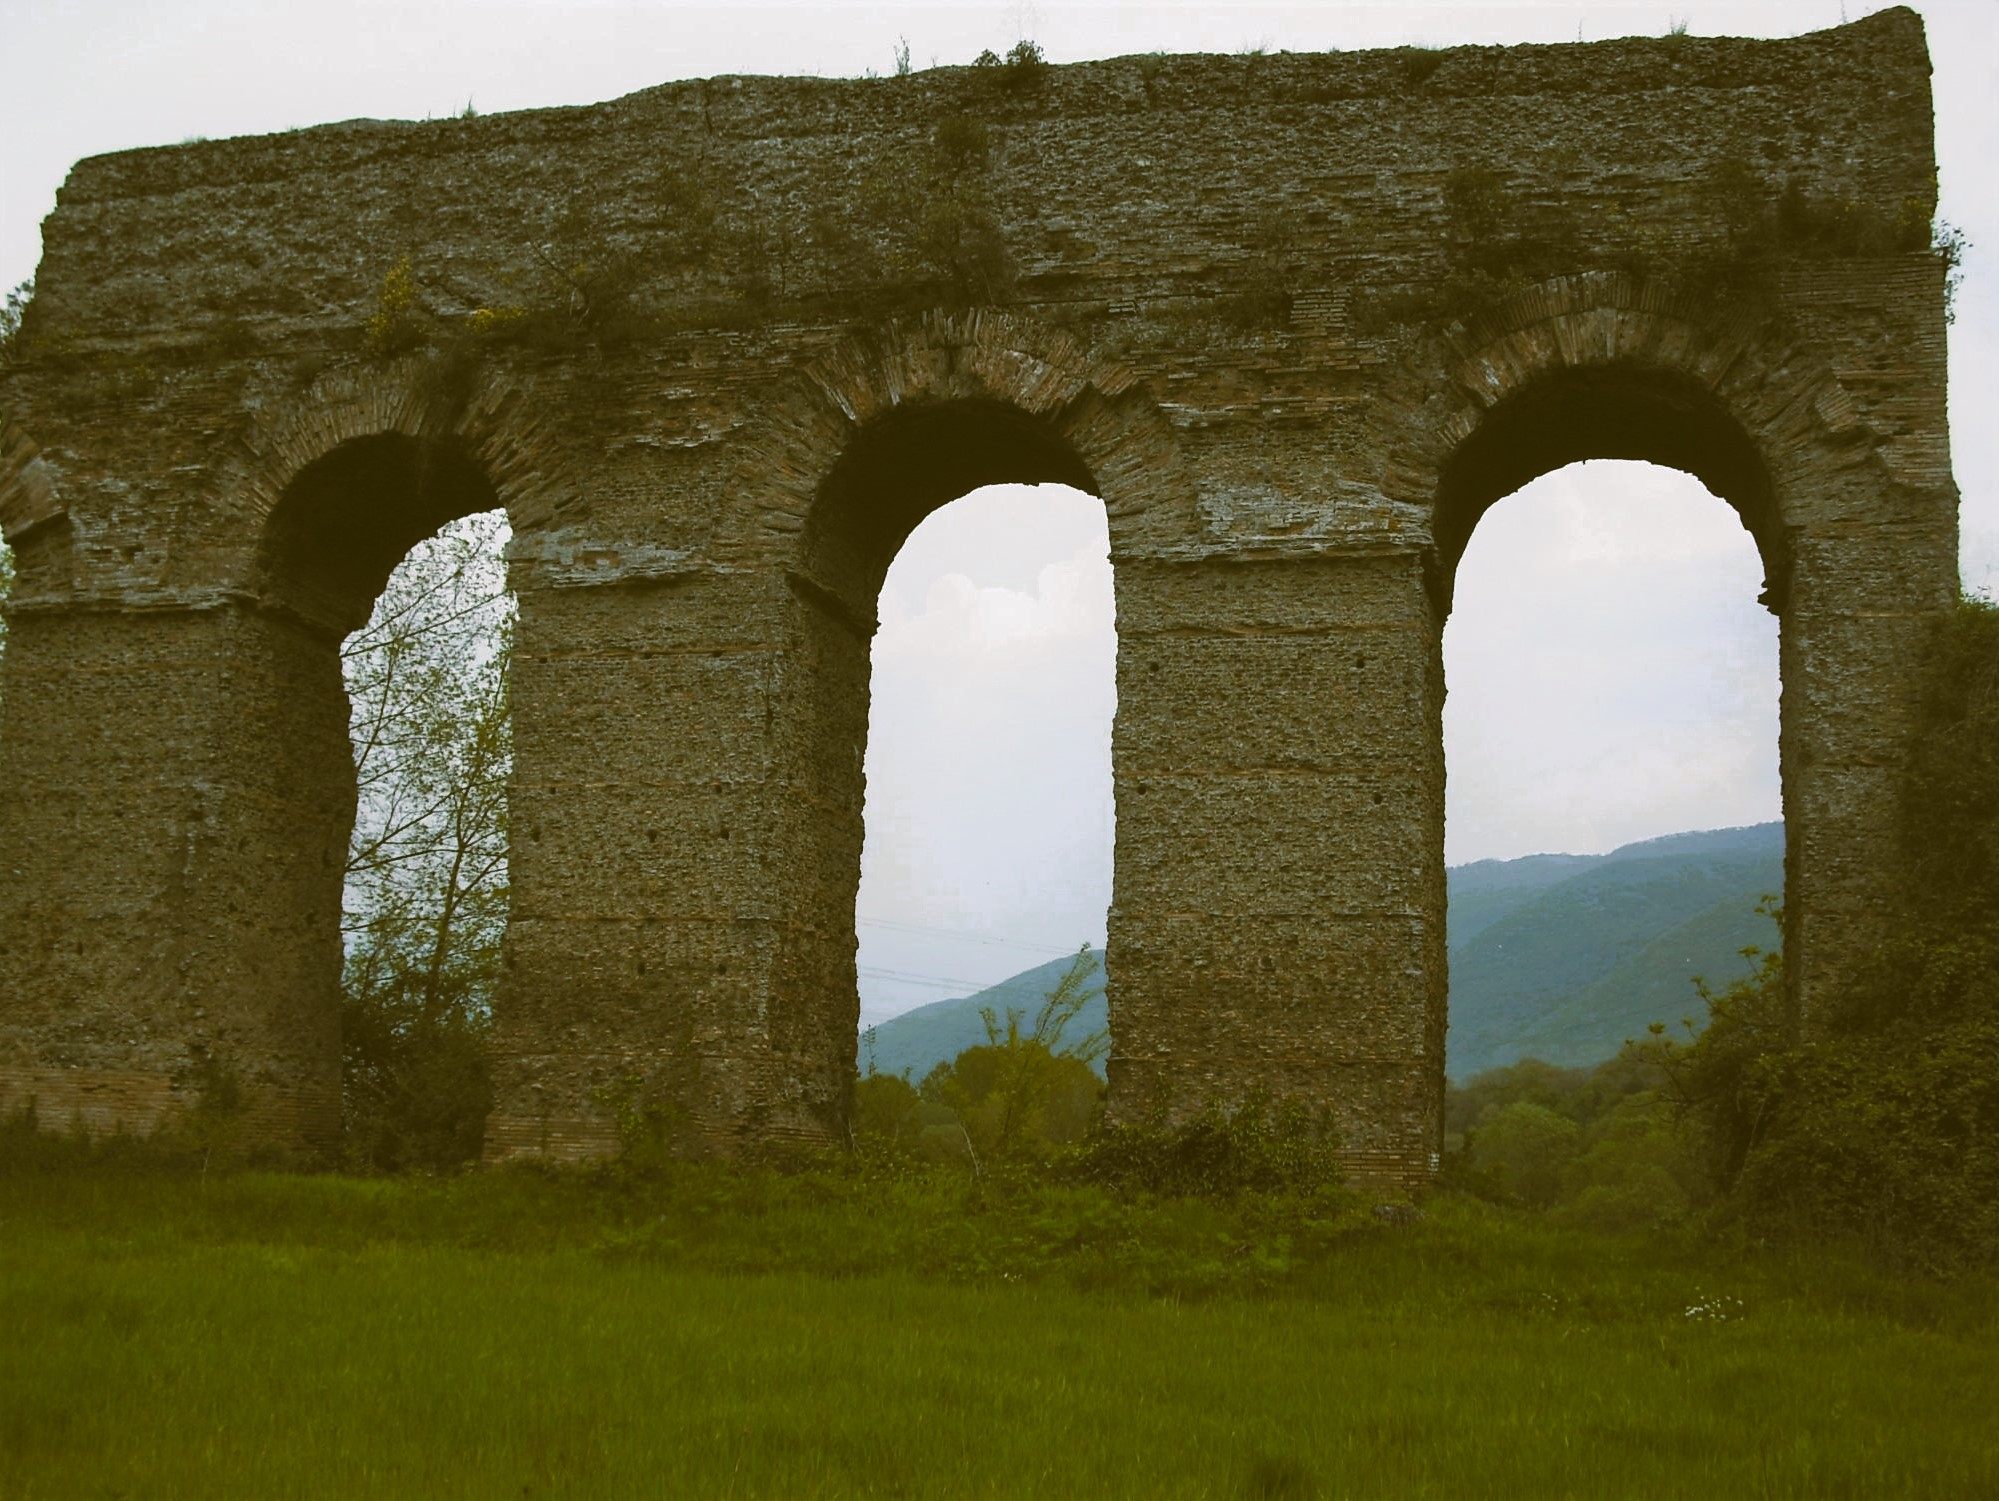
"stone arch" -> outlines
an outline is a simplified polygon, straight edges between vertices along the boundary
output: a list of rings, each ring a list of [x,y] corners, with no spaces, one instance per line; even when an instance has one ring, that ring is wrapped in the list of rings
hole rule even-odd
[[[860,481],[882,479],[907,487],[908,499],[893,517],[844,517],[843,524],[874,529],[890,555],[927,510],[982,484],[1056,479],[1096,493],[1107,507],[1113,558],[1191,529],[1193,487],[1172,430],[1134,371],[1093,354],[1068,335],[1015,312],[983,308],[898,319],[849,337],[797,371],[770,410],[764,437],[748,445],[738,473],[756,522],[766,535],[803,537],[793,562],[812,573],[840,565],[827,551],[829,513],[850,504]],[[1025,447],[1007,455],[995,440],[1008,427]],[[909,467],[911,449],[933,454],[928,467]]]
[[[1191,525],[1192,493],[1172,431],[1133,374],[1092,356],[1066,335],[1011,313],[983,309],[896,321],[846,340],[796,373],[737,475],[752,503],[749,517],[773,548],[785,577],[780,760],[802,783],[794,805],[811,813],[782,831],[788,921],[783,940],[811,953],[775,960],[778,973],[815,976],[816,987],[773,990],[772,1046],[790,1078],[801,1080],[818,1134],[838,1134],[852,1077],[857,1011],[854,917],[862,838],[863,761],[877,600],[887,567],[913,528],[936,507],[988,483],[1062,482],[1096,495],[1107,508],[1113,570]]]
[[[475,472],[519,530],[545,523],[574,499],[549,458],[555,442],[539,414],[544,405],[530,381],[434,355],[383,363],[340,365],[320,373],[307,388],[249,426],[214,472],[213,501],[239,518],[244,547],[230,563],[230,585],[245,592],[258,593],[267,532],[293,486],[352,445],[375,444],[377,460],[399,448],[413,466],[446,465]],[[383,526],[399,526],[392,513],[376,518]]]
[[[1424,508],[1431,522],[1426,571],[1438,633],[1450,610],[1455,569],[1483,510],[1535,477],[1584,458],[1642,459],[1691,473],[1736,510],[1757,546],[1766,572],[1762,601],[1780,620],[1780,770],[1786,831],[1786,970],[1794,1007],[1804,1018],[1877,900],[1864,849],[1885,869],[1893,822],[1894,689],[1867,615],[1917,618],[1933,601],[1912,594],[1879,543],[1847,525],[1856,515],[1891,531],[1900,518],[1890,459],[1853,397],[1819,353],[1754,312],[1715,312],[1685,291],[1614,272],[1553,279],[1441,332],[1406,370],[1423,369],[1388,481],[1399,497]]]
[[[236,521],[209,583],[221,606],[209,610],[219,688],[207,708],[205,790],[209,800],[177,924],[207,936],[218,950],[201,983],[205,1022],[190,1046],[240,1074],[253,1102],[285,1138],[325,1150],[338,1140],[343,885],[358,796],[340,649],[345,636],[364,624],[391,572],[411,548],[454,519],[497,507],[532,518],[546,501],[530,457],[537,435],[523,394],[503,383],[468,380],[456,391],[443,390],[424,361],[335,368],[249,429],[216,471],[217,506]]]
[[[1754,312],[1714,313],[1689,292],[1619,273],[1595,272],[1551,279],[1439,332],[1402,370],[1403,408],[1413,414],[1393,452],[1385,491],[1430,515],[1432,581],[1440,606],[1448,612],[1452,575],[1479,517],[1490,505],[1536,476],[1590,457],[1643,459],[1692,474],[1735,508],[1758,546],[1766,571],[1765,604],[1781,615],[1789,593],[1797,499],[1842,471],[1864,468],[1875,460],[1874,436],[1831,368]]]

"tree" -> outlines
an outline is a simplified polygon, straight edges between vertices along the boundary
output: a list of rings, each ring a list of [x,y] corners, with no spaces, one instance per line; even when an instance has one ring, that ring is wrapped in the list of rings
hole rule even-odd
[[[1473,1134],[1474,1157],[1504,1195],[1535,1207],[1548,1208],[1561,1197],[1565,1176],[1581,1148],[1582,1131],[1576,1122],[1540,1104],[1519,1100],[1488,1112]]]
[[[1098,1031],[1063,1049],[1063,1036],[1089,999],[1085,986],[1095,970],[1097,960],[1085,944],[1038,1009],[1031,1029],[1023,1029],[1025,1012],[1009,1007],[1003,1020],[993,1006],[980,1008],[987,1042],[961,1052],[953,1062],[938,1065],[923,1081],[922,1097],[952,1109],[975,1159],[1012,1159],[1079,1142],[1093,1120],[1103,1087],[1089,1064],[1109,1049],[1108,1033]]]
[[[1732,1208],[1759,1225],[1792,1233],[1856,1236],[1899,1258],[1933,1267],[1999,1258],[1999,747],[1999,605],[1968,598],[1938,628],[1920,684],[1919,731],[1900,787],[1904,881],[1883,913],[1882,937],[1873,952],[1841,973],[1801,1033],[1786,1008],[1780,956],[1766,955],[1759,973],[1713,996],[1707,1029],[1684,1047],[1657,1036],[1643,1047],[1665,1068],[1673,1095]]]
[[[374,1167],[444,1166],[476,1156],[490,1094],[484,1049],[508,903],[506,783],[512,761],[507,685],[514,608],[504,586],[505,519],[496,512],[457,522],[414,550],[390,579],[368,623],[342,649],[352,713],[358,789],[357,813],[348,853],[344,921],[347,938],[343,1032],[344,1097],[349,1159]]]
[[[0,365],[10,363],[21,357],[23,347],[21,333],[28,307],[33,298],[34,286],[33,281],[26,281],[13,288],[0,305]]]

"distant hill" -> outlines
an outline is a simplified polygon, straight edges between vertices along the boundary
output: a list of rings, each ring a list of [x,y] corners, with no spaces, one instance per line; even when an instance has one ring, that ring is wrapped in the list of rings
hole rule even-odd
[[[1528,1056],[1570,1065],[1600,1062],[1652,1021],[1705,1020],[1690,981],[1698,974],[1719,987],[1748,972],[1743,946],[1773,947],[1776,929],[1754,909],[1765,893],[1782,893],[1784,844],[1780,822],[1745,828],[1676,835],[1629,845],[1599,857],[1540,857],[1470,865],[1449,871],[1451,996],[1446,1068],[1457,1079]]]
[[[1469,864],[1448,871],[1451,999],[1447,1070],[1454,1079],[1530,1056],[1573,1066],[1602,1061],[1653,1021],[1705,1020],[1690,981],[1698,974],[1719,987],[1749,971],[1740,949],[1776,943],[1775,928],[1754,910],[1761,896],[1783,889],[1783,826],[1774,822],[1745,828],[1679,834],[1628,845],[1602,856],[1542,855]],[[1020,1008],[1029,1018],[1071,962],[1065,957],[1024,972],[975,995],[925,1005],[875,1028],[874,1062],[879,1071],[921,1078],[937,1063],[985,1040],[979,1007]],[[1075,1041],[1107,1025],[1100,953],[1087,1004],[1067,1035]]]
[[[1008,1008],[1019,1009],[1030,1026],[1040,1006],[1073,962],[1073,956],[1065,956],[1016,975],[974,995],[926,1004],[876,1026],[873,1042],[873,1063],[880,1074],[904,1074],[918,1082],[937,1064],[987,1040],[980,1009],[990,1005],[1003,1022]],[[1065,1029],[1058,1052],[1107,1027],[1107,1011],[1102,951],[1092,950],[1097,965],[1085,987],[1089,998],[1078,1015]],[[862,1069],[868,1067],[867,1037],[863,1032],[860,1059]],[[1101,1077],[1105,1070],[1101,1058],[1093,1065]]]

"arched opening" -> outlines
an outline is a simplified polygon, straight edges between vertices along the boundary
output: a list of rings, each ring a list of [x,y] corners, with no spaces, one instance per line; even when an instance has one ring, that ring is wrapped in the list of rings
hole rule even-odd
[[[1668,1213],[1671,1137],[1657,1122],[1656,1079],[1618,1055],[1653,1022],[1704,1024],[1706,1009],[1691,980],[1724,986],[1755,971],[1740,950],[1782,941],[1759,902],[1782,893],[1786,856],[1779,746],[1778,635],[1786,569],[1768,483],[1751,442],[1706,394],[1644,371],[1570,372],[1498,407],[1447,468],[1437,524],[1447,618],[1443,642],[1449,972],[1446,1147],[1469,1150],[1478,1170],[1640,1213]]]
[[[989,1045],[979,1007],[1021,1013],[1020,1045],[1064,1058],[1058,1088],[1095,1095],[1108,1019],[1102,960],[1110,888],[1112,832],[1110,748],[1116,653],[1107,521],[1086,467],[1049,426],[998,403],[967,402],[896,414],[858,434],[824,488],[807,538],[817,619],[844,642],[815,652],[859,699],[860,717],[827,709],[819,724],[825,764],[856,773],[834,801],[866,830],[828,897],[840,902],[852,936],[853,1000],[844,1003],[849,1075],[860,1021],[858,1129],[907,1134],[964,1115],[978,1136],[981,1079],[932,1079],[920,1102],[914,1091],[967,1050]],[[1036,1039],[1041,1003],[1086,946],[1081,1008]],[[886,1119],[898,1105],[865,1082],[871,1077],[913,1110],[911,1119]],[[929,1133],[963,1150],[957,1125]],[[1062,1118],[1080,1129],[1088,1101]]]
[[[257,570],[270,628],[260,642],[290,699],[281,756],[292,818],[284,836],[308,886],[293,951],[278,958],[290,977],[288,1007],[322,1054],[330,1045],[339,1062],[342,1153],[369,1167],[444,1166],[476,1157],[491,1093],[483,1050],[507,909],[506,785],[512,759],[507,691],[513,605],[505,579],[506,517],[478,466],[452,445],[391,435],[351,441],[300,472],[271,513]]]

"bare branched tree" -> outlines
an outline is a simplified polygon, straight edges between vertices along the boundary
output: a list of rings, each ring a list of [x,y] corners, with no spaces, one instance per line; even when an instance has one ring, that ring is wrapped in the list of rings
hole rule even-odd
[[[346,1079],[350,1154],[375,1166],[442,1165],[475,1154],[488,1096],[482,1050],[508,903],[506,785],[512,759],[507,686],[514,609],[504,578],[505,518],[492,512],[453,524],[413,551],[390,579],[369,621],[343,647],[359,795],[346,872]]]

